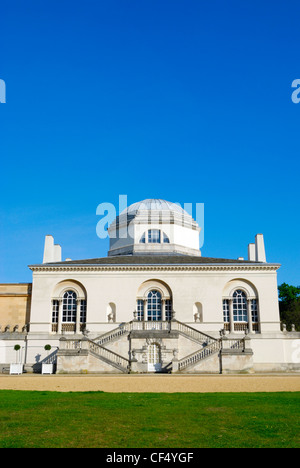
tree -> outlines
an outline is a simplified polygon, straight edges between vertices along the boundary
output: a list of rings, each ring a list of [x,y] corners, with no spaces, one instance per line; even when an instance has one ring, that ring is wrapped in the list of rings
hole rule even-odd
[[[297,287],[284,283],[278,287],[279,292],[279,296],[280,316],[282,322],[286,325],[288,330],[291,330],[293,324],[295,326],[296,330],[300,332],[300,286]]]
[[[14,351],[15,350],[17,354],[16,359],[16,364],[18,360],[18,352],[21,348],[20,345],[16,344],[14,347]]]
[[[279,298],[283,303],[288,304],[300,298],[300,288],[299,286],[297,287],[284,283],[278,287],[279,293]]]

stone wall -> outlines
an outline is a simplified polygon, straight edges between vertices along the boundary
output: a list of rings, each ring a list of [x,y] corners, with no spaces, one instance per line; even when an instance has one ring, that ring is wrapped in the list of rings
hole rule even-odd
[[[9,331],[11,332],[15,330],[20,332],[30,321],[31,294],[32,284],[0,284],[0,332]]]

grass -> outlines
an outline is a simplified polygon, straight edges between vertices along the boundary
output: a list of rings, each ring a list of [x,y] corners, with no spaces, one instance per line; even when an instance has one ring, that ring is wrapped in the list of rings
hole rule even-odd
[[[0,395],[0,448],[187,448],[300,448],[300,392],[290,393],[219,393],[213,394],[181,393],[175,394],[131,393],[117,394],[97,392],[67,393],[28,391],[9,391],[1,390]]]

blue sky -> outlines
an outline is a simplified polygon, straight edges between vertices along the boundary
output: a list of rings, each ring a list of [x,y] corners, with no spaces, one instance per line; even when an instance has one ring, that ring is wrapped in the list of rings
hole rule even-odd
[[[31,274],[26,265],[42,262],[44,236],[51,233],[63,249],[63,257],[75,259],[106,256],[109,241],[96,237],[97,207],[101,202],[118,203],[119,194],[127,194],[129,204],[147,198],[161,198],[180,203],[205,203],[205,242],[201,253],[205,256],[235,258],[247,255],[247,246],[259,232],[264,234],[268,261],[282,263],[278,281],[300,285],[299,272],[299,191],[300,105],[291,102],[292,81],[300,77],[300,1],[273,1],[129,0],[44,1],[40,0],[1,0],[0,79],[6,80],[7,104],[0,104],[1,205],[0,210],[0,282],[31,282]]]

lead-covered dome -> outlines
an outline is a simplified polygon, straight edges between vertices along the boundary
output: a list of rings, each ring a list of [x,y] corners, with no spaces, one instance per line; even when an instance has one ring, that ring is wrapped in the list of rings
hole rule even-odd
[[[129,215],[134,215],[144,211],[153,212],[157,211],[162,212],[172,212],[177,213],[184,216],[191,217],[179,204],[174,203],[161,199],[145,199],[145,200],[135,203],[131,205],[125,210],[120,214],[122,215],[126,213]]]
[[[200,228],[191,215],[178,204],[161,199],[146,199],[131,205],[122,212],[113,222],[108,230],[110,238],[110,245],[109,256],[116,255],[157,255],[172,254],[201,255],[199,248],[199,236]]]

